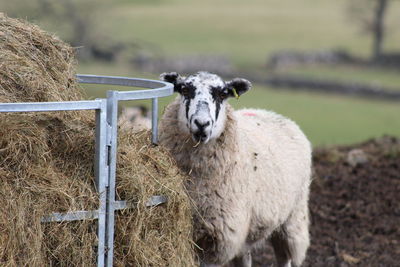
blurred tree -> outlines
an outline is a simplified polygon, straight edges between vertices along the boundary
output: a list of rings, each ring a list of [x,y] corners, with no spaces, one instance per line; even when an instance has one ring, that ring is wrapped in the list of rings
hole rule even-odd
[[[385,34],[385,26],[384,22],[390,0],[351,0],[348,5],[348,14],[352,20],[358,24],[361,28],[364,33],[371,34],[373,39],[372,50],[372,60],[378,60],[382,55],[382,48],[384,40]]]

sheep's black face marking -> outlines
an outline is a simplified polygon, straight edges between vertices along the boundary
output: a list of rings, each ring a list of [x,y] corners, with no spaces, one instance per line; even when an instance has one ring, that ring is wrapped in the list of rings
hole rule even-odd
[[[216,121],[218,118],[220,109],[222,104],[229,96],[228,90],[225,85],[224,87],[215,87],[211,88],[211,94],[214,102],[216,106],[216,111],[215,115]]]
[[[250,84],[247,80],[237,78],[231,81],[226,83],[217,75],[206,72],[199,72],[186,78],[180,76],[176,73],[165,73],[161,75],[161,78],[174,84],[174,91],[181,95],[179,112],[178,115],[179,127],[183,132],[190,133],[194,141],[206,143],[211,139],[218,138],[221,134],[225,126],[226,116],[226,100],[235,95],[234,90],[239,96],[250,88]]]
[[[185,107],[186,107],[185,112],[187,121],[189,118],[188,116],[190,104],[192,99],[194,99],[196,95],[196,88],[190,83],[184,84],[186,83],[182,83],[180,90],[181,95],[184,97]]]

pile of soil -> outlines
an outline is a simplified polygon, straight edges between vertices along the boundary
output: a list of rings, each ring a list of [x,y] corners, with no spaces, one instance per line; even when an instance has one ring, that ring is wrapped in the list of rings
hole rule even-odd
[[[322,148],[314,151],[313,161],[315,172],[310,194],[311,234],[311,245],[303,266],[398,266],[400,261],[400,193],[400,139],[392,137],[384,137],[353,146]],[[277,266],[270,246],[255,252],[253,256],[255,266]]]

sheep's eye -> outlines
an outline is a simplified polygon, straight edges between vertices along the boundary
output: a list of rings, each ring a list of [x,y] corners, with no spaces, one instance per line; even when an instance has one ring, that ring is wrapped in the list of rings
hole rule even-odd
[[[181,92],[182,95],[186,97],[189,95],[189,89],[186,87],[182,87]]]
[[[219,97],[222,99],[226,99],[228,97],[228,93],[225,91],[220,91],[219,93]]]

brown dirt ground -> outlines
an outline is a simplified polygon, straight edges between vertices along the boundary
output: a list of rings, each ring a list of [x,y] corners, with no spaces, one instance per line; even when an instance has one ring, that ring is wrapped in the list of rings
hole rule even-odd
[[[400,266],[400,139],[386,136],[378,139],[370,140],[364,143],[352,146],[335,147],[315,149],[313,158],[314,166],[314,178],[310,193],[311,235],[311,243],[304,266]],[[276,266],[272,250],[269,246],[253,253],[254,266]],[[366,156],[367,162],[355,164],[348,159],[350,151],[355,149],[361,149],[364,153],[356,159],[361,159]]]

